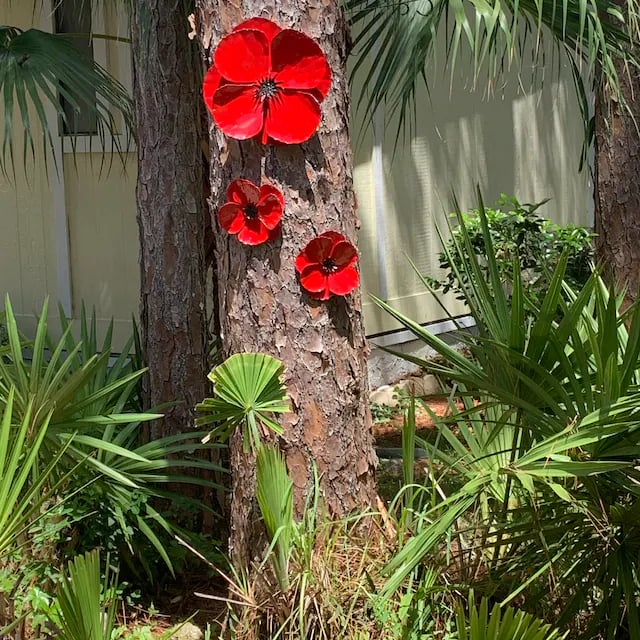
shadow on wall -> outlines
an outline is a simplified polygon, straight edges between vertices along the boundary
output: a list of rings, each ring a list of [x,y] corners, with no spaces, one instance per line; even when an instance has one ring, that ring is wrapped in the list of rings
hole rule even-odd
[[[423,273],[439,278],[438,257],[441,247],[435,226],[446,229],[447,213],[453,209],[452,196],[454,192],[463,210],[477,206],[476,185],[480,187],[486,205],[492,205],[501,193],[516,195],[521,202],[535,202],[551,197],[540,213],[557,222],[591,225],[591,194],[588,171],[578,171],[583,132],[570,71],[560,58],[560,74],[548,73],[543,88],[536,87],[534,75],[523,72],[520,79],[515,71],[506,79],[501,90],[487,96],[485,76],[481,76],[474,90],[470,65],[467,78],[461,57],[453,84],[447,71],[429,69],[430,91],[421,85],[416,95],[417,115],[414,134],[396,144],[396,124],[391,122],[385,129],[377,166],[373,135],[369,130],[356,150],[355,181],[362,227],[360,236],[361,266],[365,291],[384,297],[404,313],[421,322],[442,320],[444,313],[424,288],[408,262],[409,257]],[[366,330],[371,335],[395,329],[396,324],[368,300],[366,292],[364,301]],[[452,313],[465,313],[459,301],[448,298],[445,302]],[[545,58],[550,69],[558,69],[558,54],[550,50]],[[361,120],[356,114],[354,132],[357,139]]]

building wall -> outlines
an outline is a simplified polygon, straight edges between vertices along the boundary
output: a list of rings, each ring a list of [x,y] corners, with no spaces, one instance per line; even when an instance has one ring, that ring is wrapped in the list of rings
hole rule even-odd
[[[367,333],[373,335],[394,330],[397,325],[369,300],[368,293],[376,294],[423,323],[441,320],[443,313],[408,265],[411,258],[423,274],[438,275],[439,242],[436,227],[446,228],[447,213],[451,210],[451,193],[455,193],[463,209],[476,205],[476,184],[481,188],[486,203],[491,203],[503,192],[527,202],[553,198],[541,212],[557,221],[590,224],[591,193],[587,172],[577,172],[582,130],[569,70],[563,68],[558,78],[547,78],[543,91],[519,92],[516,74],[499,94],[487,97],[481,82],[477,91],[468,90],[470,80],[461,73],[450,87],[449,76],[435,70],[430,71],[430,95],[422,87],[417,94],[418,117],[415,134],[396,146],[394,126],[379,122],[378,135],[361,129],[361,118],[354,116],[355,181],[361,224],[360,246]],[[116,342],[122,343],[129,331],[131,314],[137,312],[138,269],[137,228],[135,220],[135,153],[127,154],[124,168],[116,157],[109,171],[104,165],[97,140],[83,140],[74,158],[68,146],[59,145],[61,173],[45,175],[43,162],[28,170],[26,179],[18,159],[15,182],[0,178],[0,291],[9,293],[27,331],[46,294],[61,301],[77,317],[81,302],[95,307],[103,329],[112,317],[116,320]],[[97,57],[126,84],[131,81],[127,44],[95,40]],[[30,1],[0,7],[0,23],[29,27],[34,13]],[[108,16],[99,16],[106,28],[123,30]],[[447,300],[451,313],[465,313],[459,302]],[[52,18],[44,14],[37,26],[47,28]]]
[[[547,77],[543,90],[519,92],[517,86],[529,87],[533,79],[510,76],[501,94],[486,97],[482,79],[476,92],[468,89],[471,80],[460,73],[451,87],[448,72],[430,70],[430,94],[423,86],[417,91],[416,101],[418,114],[415,132],[406,145],[396,144],[396,124],[380,125],[385,134],[376,138],[370,133],[356,151],[356,187],[362,224],[360,243],[364,289],[384,299],[404,313],[421,322],[432,322],[443,318],[442,309],[426,290],[409,264],[409,258],[423,274],[439,277],[438,256],[441,247],[437,227],[446,232],[448,215],[453,209],[453,193],[463,210],[477,207],[477,187],[481,189],[484,205],[491,206],[502,193],[516,197],[522,202],[537,202],[552,198],[539,212],[557,222],[592,225],[592,193],[588,170],[578,172],[583,132],[569,68],[563,67],[559,78]],[[369,300],[365,304],[367,334],[371,335],[396,329],[398,324]],[[445,302],[452,314],[465,313],[461,303],[450,297]]]

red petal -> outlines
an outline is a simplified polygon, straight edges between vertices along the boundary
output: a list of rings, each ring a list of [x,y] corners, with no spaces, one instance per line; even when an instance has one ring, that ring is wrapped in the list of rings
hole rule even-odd
[[[253,219],[249,220],[245,218],[245,224],[238,234],[239,241],[248,245],[259,245],[269,240],[269,232],[259,219]]]
[[[334,245],[330,256],[338,267],[345,267],[355,262],[358,256],[356,248],[349,242],[347,240],[338,242]]]
[[[313,263],[321,265],[327,257],[329,257],[332,246],[332,243],[330,239],[319,236],[309,242],[303,251],[304,254],[309,263]]]
[[[255,95],[255,88],[250,85],[227,85],[219,88],[214,95],[212,114],[215,123],[224,133],[234,138],[243,140],[254,137],[261,131],[264,120],[263,106]]]
[[[218,211],[218,220],[221,227],[231,234],[236,234],[241,230],[245,223],[245,218],[243,210],[239,204],[233,203],[225,203]]]
[[[211,113],[213,110],[213,98],[214,94],[220,86],[222,84],[226,83],[220,75],[215,66],[211,66],[205,75],[203,83],[203,96],[205,103]]]
[[[228,35],[221,40],[214,53],[214,63],[221,76],[234,83],[254,83],[259,81],[270,73],[270,46],[267,37],[261,31],[244,29]]]
[[[275,187],[271,185],[265,184],[260,187],[260,197],[261,199],[269,195],[274,195],[279,200],[282,207],[284,208],[285,204],[284,197],[280,190]]]
[[[345,236],[335,231],[330,230],[322,233],[318,237],[331,239],[332,247],[336,245],[338,242],[342,242],[346,241]]]
[[[329,275],[329,287],[332,293],[336,295],[345,295],[352,292],[358,285],[359,281],[359,276],[357,271],[353,266],[349,266],[334,273]]]
[[[277,239],[281,234],[282,229],[281,228],[281,224],[279,224],[271,230],[269,232],[269,240],[267,241],[271,242]]]
[[[265,121],[264,130],[269,137],[288,144],[296,144],[306,141],[314,134],[321,120],[321,111],[318,101],[309,93],[291,90],[281,90],[275,99],[269,100]]]
[[[306,255],[304,251],[296,256],[295,265],[295,269],[297,273],[300,273],[307,267],[318,264],[315,262],[311,262]]]
[[[310,265],[303,270],[300,274],[300,282],[303,288],[310,292],[316,293],[320,292],[324,292],[328,284],[326,275],[318,265]]]
[[[259,199],[260,191],[256,185],[250,181],[245,179],[237,179],[231,182],[227,190],[227,200],[244,206],[248,204],[257,204]]]
[[[282,206],[280,200],[274,195],[269,194],[258,203],[258,214],[261,221],[268,230],[271,230],[278,225],[282,217]]]
[[[236,26],[233,30],[233,32],[245,29],[250,29],[262,32],[267,38],[270,44],[276,35],[283,30],[276,23],[264,18],[256,17],[245,21]]]
[[[292,30],[284,30],[273,39],[271,54],[271,69],[278,84],[287,89],[318,89],[323,98],[329,90],[331,76],[329,67],[324,54],[318,44],[306,35],[298,31]]]

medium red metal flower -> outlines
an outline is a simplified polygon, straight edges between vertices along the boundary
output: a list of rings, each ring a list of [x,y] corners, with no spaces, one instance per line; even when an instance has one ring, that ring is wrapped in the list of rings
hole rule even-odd
[[[359,274],[355,267],[357,259],[357,249],[342,235],[333,231],[328,231],[311,240],[297,257],[295,263],[295,268],[299,275],[301,285],[312,297],[322,300],[327,300],[332,295],[344,296],[353,291],[359,285]]]
[[[250,181],[245,179],[235,179],[229,186],[227,190],[227,202],[218,210],[218,220],[222,228],[231,234],[237,234],[239,242],[249,245],[257,245],[273,239],[279,234],[281,220],[284,206],[284,198],[281,192],[273,186],[265,185],[258,187]]]
[[[248,139],[259,135],[262,143],[275,142],[291,144],[304,142],[314,134],[321,120],[320,104],[328,93],[331,82],[331,70],[321,49],[310,37],[296,30],[282,29],[271,21],[261,18],[254,18],[237,25],[232,33],[222,39],[215,51],[212,65],[205,77],[203,87],[204,99],[216,124],[225,134],[238,139]]]

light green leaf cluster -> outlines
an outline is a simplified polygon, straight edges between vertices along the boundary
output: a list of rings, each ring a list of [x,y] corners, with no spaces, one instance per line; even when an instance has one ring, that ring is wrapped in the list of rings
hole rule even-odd
[[[212,370],[208,377],[214,384],[215,397],[205,399],[196,407],[203,415],[196,419],[196,425],[202,426],[217,423],[209,435],[219,442],[226,442],[237,427],[243,427],[245,450],[257,450],[261,442],[261,431],[265,428],[276,434],[282,434],[282,427],[273,419],[272,414],[284,413],[289,411],[288,401],[282,379],[284,368],[282,363],[269,355],[258,353],[233,354],[223,363]]]
[[[103,580],[101,574],[100,557],[98,549],[75,558],[69,563],[68,568],[57,591],[55,623],[58,628],[57,637],[61,640],[112,640],[115,626],[115,619],[118,603],[110,583],[108,567]]]

